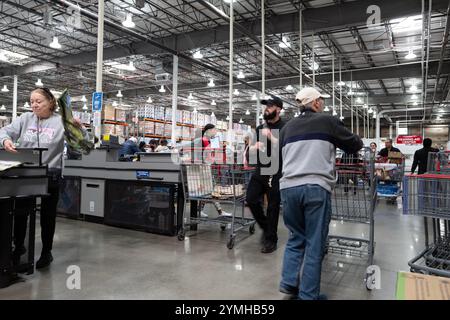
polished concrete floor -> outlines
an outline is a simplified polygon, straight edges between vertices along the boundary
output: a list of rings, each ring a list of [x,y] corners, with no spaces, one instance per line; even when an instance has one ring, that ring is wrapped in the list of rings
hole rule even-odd
[[[50,268],[24,277],[25,281],[0,290],[0,299],[280,299],[284,297],[278,290],[284,246],[288,235],[281,219],[279,226],[279,249],[271,254],[261,254],[259,244],[260,232],[258,228],[254,235],[249,236],[247,232],[242,232],[234,249],[226,249],[226,234],[217,227],[201,227],[198,233],[186,238],[182,243],[175,238],[62,218],[58,218],[53,254],[55,259]],[[374,263],[381,268],[381,289],[367,291],[363,280],[367,262],[361,259],[331,254],[327,255],[323,266],[322,291],[331,299],[395,299],[396,276],[398,271],[409,270],[407,261],[423,248],[423,220],[418,217],[403,215],[396,205],[389,205],[380,200],[375,216],[375,235],[376,245]],[[358,225],[343,225],[339,222],[331,222],[331,233],[367,234],[367,229]],[[80,266],[81,275],[81,289],[69,290],[66,285],[69,276],[66,272],[70,265]],[[40,249],[40,240],[37,236],[37,254]]]

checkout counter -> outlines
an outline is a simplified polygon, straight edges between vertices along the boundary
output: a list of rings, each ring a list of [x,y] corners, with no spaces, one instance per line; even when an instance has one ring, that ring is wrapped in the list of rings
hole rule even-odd
[[[83,155],[80,160],[65,160],[63,173],[65,186],[62,190],[58,212],[75,217],[116,226],[135,229],[155,233],[169,235],[176,235],[183,216],[183,196],[180,177],[180,170],[179,165],[173,162],[171,153],[138,153],[140,161],[118,162],[118,149],[110,146],[106,146],[91,151],[90,155]]]

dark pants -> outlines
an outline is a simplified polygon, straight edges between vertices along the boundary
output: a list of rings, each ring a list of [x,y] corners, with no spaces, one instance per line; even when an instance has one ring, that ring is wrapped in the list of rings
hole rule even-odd
[[[49,177],[49,183],[48,190],[49,196],[42,199],[40,215],[41,236],[42,242],[42,252],[47,253],[52,250],[53,240],[55,231],[56,215],[56,211],[59,193],[59,185],[60,177],[55,175],[56,176]],[[14,243],[16,248],[24,245],[26,233],[28,216],[31,210],[33,203],[26,201],[21,203],[17,203],[14,221]]]
[[[263,231],[265,240],[276,243],[278,239],[277,234],[279,216],[280,206],[280,199],[279,178],[273,178],[271,182],[271,188],[269,185],[269,176],[262,176],[257,174],[253,174],[248,185],[246,200],[249,207],[256,221]],[[266,193],[268,199],[267,214],[264,213],[263,202],[263,197]]]
[[[0,200],[0,288],[4,287],[9,283],[10,275],[12,268],[11,256],[12,236],[12,215],[13,201],[7,200]]]

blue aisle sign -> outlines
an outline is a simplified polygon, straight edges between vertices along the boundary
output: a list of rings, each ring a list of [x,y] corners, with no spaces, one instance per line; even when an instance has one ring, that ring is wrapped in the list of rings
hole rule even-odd
[[[102,104],[103,96],[103,92],[95,92],[94,94],[93,92],[92,105],[92,110],[93,112],[102,111]]]

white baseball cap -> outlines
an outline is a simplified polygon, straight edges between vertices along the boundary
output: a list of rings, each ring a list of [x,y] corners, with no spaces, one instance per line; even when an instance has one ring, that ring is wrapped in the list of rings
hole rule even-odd
[[[297,93],[296,97],[296,101],[300,103],[300,104],[304,106],[319,98],[324,98],[318,90],[314,88],[310,87],[303,89]]]
[[[137,138],[135,137],[130,137],[129,140],[135,143],[137,143]]]

